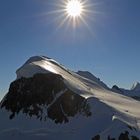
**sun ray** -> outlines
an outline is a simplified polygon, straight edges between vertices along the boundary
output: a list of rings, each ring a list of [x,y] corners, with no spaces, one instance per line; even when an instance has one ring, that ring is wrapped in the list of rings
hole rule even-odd
[[[52,4],[54,7],[52,7],[53,10],[47,13],[48,16],[49,15],[54,15],[51,21],[53,20],[56,25],[56,31],[61,28],[66,27],[66,29],[71,28],[73,28],[73,30],[76,30],[77,26],[81,27],[85,26],[91,33],[91,27],[90,29],[91,22],[94,22],[97,14],[99,14],[99,12],[95,9],[97,9],[96,7],[99,3],[91,1],[92,0],[64,0],[66,1],[60,0],[60,2],[58,3],[54,3],[54,5]],[[46,13],[45,12],[44,16],[46,14]],[[54,21],[53,19],[54,17]]]
[[[89,25],[84,19],[85,18],[80,17],[82,18],[80,18],[83,23],[91,34],[94,35],[92,31],[92,30]]]
[[[58,26],[58,28],[60,28],[66,23],[69,18],[67,15],[61,22]]]

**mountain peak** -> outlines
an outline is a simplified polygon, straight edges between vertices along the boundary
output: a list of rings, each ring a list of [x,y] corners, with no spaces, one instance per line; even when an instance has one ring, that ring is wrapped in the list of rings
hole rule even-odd
[[[17,77],[17,79],[20,79],[22,77],[27,77],[25,78],[31,77],[37,73],[48,73],[52,72],[56,74],[57,74],[57,73],[55,69],[52,65],[56,65],[55,66],[57,65],[62,66],[54,60],[48,57],[44,56],[33,56],[31,57],[24,63],[22,67],[21,67],[16,71]]]
[[[132,86],[131,90],[140,91],[140,83],[139,82],[135,82]]]
[[[78,139],[83,140],[87,139],[91,140],[109,140],[113,139],[118,140],[123,139],[128,139],[133,137],[137,140],[140,136],[140,103],[136,101],[131,98],[113,92],[109,89],[105,88],[105,84],[98,78],[93,75],[87,71],[80,71],[76,73],[64,67],[64,66],[52,59],[44,56],[35,56],[28,59],[17,71],[17,79],[10,84],[9,90],[3,99],[0,104],[0,138],[5,140],[9,140],[11,137],[15,140],[24,139],[32,140],[34,139],[38,140],[42,139],[43,140],[48,139],[55,140],[59,139],[64,140],[64,139],[71,140],[71,139],[76,140]],[[135,89],[138,85],[140,84],[136,84]]]
[[[82,71],[80,70],[76,73],[79,74],[81,76],[82,76],[92,81],[94,81],[103,87],[107,89],[108,89],[108,87],[105,83],[100,80],[100,78],[98,78],[88,71]]]

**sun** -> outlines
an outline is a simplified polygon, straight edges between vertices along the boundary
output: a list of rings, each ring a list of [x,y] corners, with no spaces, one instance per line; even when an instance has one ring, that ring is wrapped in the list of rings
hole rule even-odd
[[[90,29],[89,23],[90,25],[95,19],[95,14],[97,13],[96,8],[97,10],[96,5],[99,3],[94,3],[95,0],[91,1],[92,0],[59,0],[59,2],[53,3],[50,4],[54,7],[52,7],[53,10],[49,12],[48,11],[48,15],[53,15],[55,23],[56,23],[57,29],[55,30],[57,30],[62,27],[67,29],[72,27],[74,30],[75,33],[75,29],[78,28],[86,26],[89,31]]]
[[[66,11],[69,16],[74,17],[72,18],[78,17],[82,14],[83,8],[83,6],[81,2],[77,0],[69,0],[66,5]]]

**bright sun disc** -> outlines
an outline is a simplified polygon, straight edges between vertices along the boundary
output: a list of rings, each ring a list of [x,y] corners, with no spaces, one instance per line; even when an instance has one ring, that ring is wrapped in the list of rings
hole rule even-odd
[[[66,10],[69,16],[76,17],[80,16],[82,12],[82,5],[80,1],[76,0],[71,0],[69,1],[68,2],[66,8]]]

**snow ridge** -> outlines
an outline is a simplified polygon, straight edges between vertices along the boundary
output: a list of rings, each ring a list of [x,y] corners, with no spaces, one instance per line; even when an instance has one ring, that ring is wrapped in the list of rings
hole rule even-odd
[[[44,139],[47,137],[49,139],[56,140],[57,138],[62,139],[68,139],[68,140],[72,139],[76,140],[80,138],[81,140],[88,139],[92,139],[91,134],[95,135],[100,134],[102,140],[107,140],[108,136],[110,136],[110,132],[112,135],[112,137],[118,138],[118,136],[121,132],[125,132],[126,129],[128,132],[130,127],[132,132],[128,135],[133,136],[134,134],[138,137],[140,137],[140,102],[133,99],[125,95],[119,94],[115,92],[110,91],[100,80],[94,77],[92,80],[88,77],[85,78],[83,75],[79,75],[67,69],[63,66],[54,60],[50,58],[43,56],[34,56],[29,59],[23,66],[16,71],[17,75],[17,80],[23,77],[30,78],[39,73],[44,74],[50,73],[60,75],[63,79],[64,84],[68,87],[59,92],[51,104],[47,105],[46,108],[51,107],[58,99],[64,93],[69,89],[78,95],[85,98],[86,101],[88,102],[93,115],[87,119],[79,114],[75,117],[70,120],[69,124],[59,125],[59,127],[53,124],[51,120],[48,120],[48,124],[53,128],[52,130],[57,128],[57,133],[62,127],[62,130],[68,129],[69,131],[74,129],[72,128],[77,128],[72,134],[66,135],[62,132],[55,135],[51,133],[51,135],[47,134]],[[133,86],[132,90],[136,90],[139,89],[139,83],[137,83]],[[66,117],[64,109],[60,103],[61,110]],[[119,129],[116,129],[116,125]],[[101,123],[101,125],[98,124]]]
[[[74,75],[70,71],[66,71],[66,69],[62,68],[62,66],[60,64],[53,60],[46,57],[42,57],[36,56],[31,58],[17,71],[17,76],[18,78],[22,76],[33,76],[33,74],[38,73],[46,73],[50,72],[54,73],[59,74],[65,79],[65,83],[74,91],[78,91],[77,93],[86,98],[92,97],[96,97],[97,98],[103,102],[116,110],[120,111],[122,114],[122,112],[128,116],[129,114],[131,119],[131,114],[125,112],[122,108],[127,108],[124,110],[128,110],[128,112],[134,112],[133,113],[137,112],[137,114],[132,114],[132,116],[133,116],[139,120],[140,120],[140,111],[137,109],[140,108],[140,103],[130,98],[111,92],[108,90],[99,88],[98,83],[94,85],[90,85],[92,84],[87,81],[82,82],[80,76]],[[135,109],[138,111],[133,111],[134,109],[134,108],[128,108],[130,107],[126,105],[129,103],[133,106],[135,106]],[[125,121],[127,120],[123,119],[125,117],[122,117],[122,120],[129,123],[130,121],[131,120]],[[38,67],[41,69],[36,69],[36,67]],[[137,127],[137,125],[135,122],[135,126]],[[102,84],[100,84],[101,88],[102,86]],[[94,81],[95,83],[98,81]],[[117,104],[120,103],[121,101],[121,104]],[[34,68],[35,66],[35,70]],[[133,123],[132,125],[134,125]],[[31,72],[33,73],[30,73]]]

